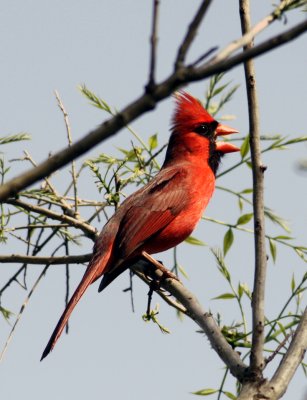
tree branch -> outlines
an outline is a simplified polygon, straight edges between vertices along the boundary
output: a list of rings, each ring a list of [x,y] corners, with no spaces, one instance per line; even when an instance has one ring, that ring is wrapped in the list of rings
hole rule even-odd
[[[289,348],[282,360],[272,379],[269,385],[274,387],[274,391],[276,395],[276,398],[281,398],[285,392],[295,372],[303,358],[307,348],[307,308],[306,308],[292,340]]]
[[[267,259],[266,261],[264,203],[264,178],[263,174],[265,169],[262,164],[261,157],[260,135],[259,112],[259,108],[257,95],[254,63],[252,59],[244,62],[245,77],[248,103],[249,119],[250,144],[252,165],[253,181],[253,200],[254,222],[255,258],[255,263],[254,286],[252,300],[253,330],[251,356],[251,376],[258,380],[262,378],[262,371],[264,367],[264,361],[263,354],[265,313],[264,312],[266,273]],[[243,35],[250,31],[251,27],[249,0],[240,0],[240,10],[241,26]],[[246,50],[253,48],[253,43],[249,43],[245,48]]]
[[[265,17],[252,27],[251,28],[251,23],[249,20],[249,29],[244,31],[242,29],[243,36],[239,40],[235,40],[228,45],[210,60],[209,63],[215,63],[228,58],[232,53],[240,48],[244,47],[248,48],[247,45],[252,43],[253,39],[279,17],[286,10],[289,5],[289,0],[282,0],[278,6],[274,9],[272,13]],[[240,1],[240,9],[244,8],[242,5],[242,1]]]
[[[92,252],[87,254],[53,257],[54,256],[47,257],[49,256],[41,256],[19,255],[15,254],[7,255],[0,255],[0,263],[19,263],[30,264],[43,265],[47,264],[51,265],[66,264],[78,264],[88,262],[92,256]]]
[[[150,50],[150,63],[149,78],[148,83],[146,88],[150,92],[155,85],[156,58],[157,52],[157,45],[158,39],[157,35],[158,23],[159,10],[160,0],[153,0],[153,10],[152,27],[152,31],[150,41],[151,46]]]
[[[307,310],[306,308],[300,323],[297,328],[289,348],[282,360],[278,368],[273,377],[270,381],[263,380],[256,385],[252,382],[248,382],[242,386],[242,391],[236,400],[266,399],[271,400],[277,400],[281,398],[285,392],[297,368],[302,360],[307,348]]]
[[[92,131],[82,139],[74,143],[71,147],[63,149],[46,160],[34,168],[12,179],[4,184],[0,188],[0,202],[16,194],[21,190],[50,174],[86,152],[121,129],[136,118],[154,108],[158,102],[166,98],[175,90],[187,83],[204,79],[217,73],[224,72],[240,64],[245,61],[258,56],[296,38],[307,30],[307,21],[304,21],[293,28],[257,46],[238,55],[222,61],[207,63],[197,68],[193,67],[183,67],[177,70],[173,73],[164,81],[156,85],[154,89],[150,94],[146,92],[116,115],[105,122],[96,129]]]
[[[155,268],[152,264],[143,261],[136,264],[132,269],[160,282],[160,287],[167,291],[184,306],[186,310],[185,314],[187,315],[198,324],[205,333],[209,340],[210,344],[230,370],[233,375],[240,381],[244,380],[248,368],[243,362],[238,354],[230,345],[226,340],[211,314],[203,309],[195,295],[186,288],[182,283],[175,279],[168,278],[164,279],[163,274],[160,270]]]
[[[182,43],[179,48],[175,62],[175,70],[176,70],[183,66],[185,59],[187,53],[196,36],[199,27],[204,18],[207,11],[212,1],[213,0],[203,0],[197,12],[189,26],[185,37]]]
[[[10,199],[5,202],[8,204],[10,204],[32,212],[38,213],[52,219],[61,221],[81,230],[89,237],[93,239],[95,238],[97,233],[95,228],[90,225],[85,221],[79,220],[64,214],[60,214],[48,209],[29,203],[27,203],[21,200],[15,199]]]

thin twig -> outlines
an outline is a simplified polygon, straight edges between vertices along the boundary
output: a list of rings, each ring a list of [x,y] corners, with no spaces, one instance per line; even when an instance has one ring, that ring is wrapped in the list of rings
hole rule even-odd
[[[250,146],[251,152],[253,179],[253,196],[255,255],[255,265],[254,284],[252,300],[253,328],[251,358],[251,371],[252,375],[262,379],[262,371],[264,367],[263,349],[264,341],[264,331],[265,315],[264,310],[266,274],[267,260],[265,242],[266,242],[265,233],[264,200],[264,170],[261,159],[260,135],[259,112],[259,108],[256,88],[255,71],[253,60],[248,60],[244,64],[246,86],[248,103],[249,117]],[[250,31],[251,27],[249,0],[240,0],[240,10],[241,26],[243,35]],[[249,43],[245,48],[247,51],[253,47],[253,43]]]
[[[157,34],[158,28],[158,24],[159,10],[160,0],[153,0],[153,8],[152,27],[152,31],[150,39],[150,63],[149,78],[148,83],[146,89],[149,91],[151,91],[155,85],[156,62],[157,54],[157,46],[158,38]]]
[[[177,70],[183,66],[187,53],[196,36],[198,30],[212,1],[213,0],[203,0],[198,10],[193,19],[189,25],[186,35],[180,47],[179,48],[175,62],[175,70]]]
[[[54,91],[57,101],[58,105],[63,114],[67,135],[69,147],[70,146],[72,145],[72,139],[70,123],[67,111],[66,110],[58,92],[57,93],[57,90]],[[74,191],[74,199],[75,213],[75,217],[78,218],[78,203],[77,182],[77,176],[76,172],[75,161],[73,160],[71,164],[71,172]]]
[[[252,42],[254,38],[277,19],[281,17],[280,16],[285,10],[289,5],[289,0],[282,0],[278,6],[267,16],[265,17],[252,27],[249,23],[249,29],[243,32],[243,36],[239,40],[235,40],[228,45],[210,60],[209,63],[215,63],[226,59],[235,51],[241,48],[246,46]],[[242,7],[242,3],[240,0],[240,10]]]
[[[19,263],[34,264],[41,265],[48,264],[52,265],[67,264],[76,264],[85,263],[89,261],[92,256],[92,253],[87,253],[89,254],[62,256],[56,257],[29,255],[21,255],[17,254],[5,255],[0,255],[0,263]]]
[[[279,344],[275,350],[274,350],[270,356],[265,359],[265,366],[266,366],[275,358],[277,354],[280,354],[280,350],[284,347],[289,338],[292,334],[292,331],[285,336],[285,337]]]
[[[67,306],[69,301],[70,295],[70,265],[68,261],[65,265],[65,278],[66,282],[65,299],[65,309]],[[69,242],[67,238],[68,237],[65,237],[64,242],[65,252],[65,256],[68,257],[69,257]],[[67,335],[69,331],[69,321],[68,321],[65,327],[65,331]]]
[[[6,201],[7,204],[10,204],[24,209],[30,211],[44,215],[52,219],[58,220],[62,222],[70,224],[70,225],[80,229],[89,237],[92,238],[96,236],[96,229],[94,228],[86,222],[79,219],[78,220],[70,216],[64,214],[60,214],[45,208],[25,202],[20,200],[15,199],[11,199]]]
[[[67,214],[73,216],[73,212],[72,212],[70,204],[67,203],[63,197],[59,195],[57,191],[51,182],[49,178],[45,177],[44,178],[45,182],[49,189],[58,200],[61,205],[61,206],[65,211]],[[35,167],[37,167],[37,163],[36,163],[26,149],[25,151],[24,149],[25,159],[29,160],[31,164]]]
[[[1,362],[12,338],[14,332],[26,307],[29,302],[30,299],[38,285],[50,266],[48,263],[40,274],[29,292],[29,293],[23,303],[17,316],[14,324],[9,335],[2,351],[0,354],[0,362]],[[63,243],[62,243],[52,252],[51,257],[63,246]]]
[[[43,270],[35,282],[32,288],[23,303],[17,316],[14,324],[6,341],[3,349],[1,353],[0,354],[0,362],[2,361],[6,351],[13,336],[13,334],[24,311],[31,297],[42,278],[45,274],[47,271],[49,267],[49,265],[47,265]]]

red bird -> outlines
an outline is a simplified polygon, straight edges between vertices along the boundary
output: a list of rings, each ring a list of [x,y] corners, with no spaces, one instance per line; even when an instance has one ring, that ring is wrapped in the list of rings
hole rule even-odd
[[[45,358],[54,347],[64,328],[74,308],[87,288],[91,284],[103,275],[98,291],[102,290],[121,273],[141,259],[143,251],[152,254],[167,250],[177,245],[183,241],[191,234],[202,215],[213,193],[215,185],[215,176],[221,157],[226,153],[238,151],[237,147],[230,143],[216,142],[216,137],[238,132],[236,130],[218,123],[203,107],[200,102],[186,92],[180,92],[176,97],[176,108],[172,122],[172,132],[168,146],[164,163],[158,174],[146,185],[127,198],[118,209],[104,227],[94,245],[93,256],[79,285],[73,295],[62,315],[42,355],[41,359]]]

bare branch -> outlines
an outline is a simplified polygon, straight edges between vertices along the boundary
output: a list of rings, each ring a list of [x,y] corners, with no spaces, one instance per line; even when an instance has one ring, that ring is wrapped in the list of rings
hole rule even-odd
[[[274,387],[274,391],[276,395],[276,398],[281,398],[285,392],[295,372],[303,358],[307,348],[307,307],[302,316],[300,323],[297,328],[289,348],[282,360],[271,381],[270,386]]]
[[[150,65],[149,78],[148,83],[146,89],[150,91],[151,91],[155,84],[156,61],[157,47],[158,38],[157,36],[158,22],[159,10],[160,0],[153,0],[153,10],[152,27],[152,31],[150,41],[151,46],[150,57]]]
[[[279,18],[282,13],[289,5],[289,0],[282,0],[278,6],[273,10],[273,12],[264,18],[251,28],[251,24],[249,24],[249,29],[245,31],[242,31],[243,35],[239,40],[235,40],[232,42],[209,61],[209,63],[215,63],[226,59],[235,51],[251,43],[252,43],[253,39],[273,22],[278,18]],[[243,6],[240,0],[240,13]]]
[[[247,60],[258,56],[296,38],[307,30],[307,21],[304,21],[293,28],[249,50],[225,60],[203,65],[198,68],[191,67],[181,68],[172,73],[166,80],[156,85],[154,90],[150,93],[145,93],[114,116],[92,131],[82,139],[74,143],[71,147],[63,149],[46,160],[34,168],[12,179],[4,184],[0,188],[0,202],[8,198],[8,197],[16,195],[19,191],[50,174],[86,152],[101,142],[117,132],[126,125],[141,115],[153,109],[159,101],[166,98],[175,90],[187,83],[204,79],[217,73],[224,72],[238,65]]]
[[[264,203],[264,178],[263,174],[265,169],[262,164],[261,157],[259,114],[259,108],[257,95],[254,62],[250,59],[244,63],[245,76],[249,114],[249,121],[250,143],[252,164],[253,182],[253,200],[254,222],[255,258],[255,263],[254,286],[252,300],[253,330],[251,356],[251,375],[261,378],[264,365],[263,351],[264,337],[264,326],[265,320],[264,307],[267,259],[266,261]],[[243,35],[250,31],[251,27],[249,0],[240,0],[240,14],[242,31]],[[254,44],[250,43],[245,47],[247,50],[252,48]]]
[[[74,216],[74,213],[71,208],[70,204],[68,204],[62,196],[60,196],[48,177],[44,177],[44,180],[49,189],[61,204],[61,206],[68,216],[69,215]],[[27,160],[35,167],[37,167],[37,164],[28,152],[29,151],[24,150],[25,158]]]
[[[58,105],[63,114],[67,135],[69,146],[73,145],[72,144],[72,140],[71,129],[68,114],[60,97],[59,93],[56,90],[54,91]],[[78,217],[78,205],[77,184],[77,177],[75,165],[75,161],[73,160],[71,165],[72,185],[73,183],[74,193],[74,200],[75,212],[75,216]]]
[[[244,379],[248,367],[244,364],[239,355],[230,345],[226,340],[211,314],[203,309],[195,295],[188,290],[182,283],[175,279],[168,278],[163,280],[163,274],[160,269],[154,270],[151,263],[149,267],[145,262],[141,262],[131,268],[161,282],[160,287],[167,291],[184,306],[186,310],[185,314],[189,316],[192,319],[200,326],[207,336],[211,345],[236,378],[241,381]]]
[[[185,59],[187,53],[191,45],[195,38],[200,25],[203,20],[208,9],[212,1],[213,0],[203,0],[196,14],[190,24],[188,30],[184,39],[182,43],[179,48],[175,62],[175,70],[176,70],[183,66]]]
[[[19,200],[15,199],[11,199],[6,201],[6,203],[25,209],[25,210],[41,214],[49,218],[61,221],[62,222],[67,223],[76,228],[80,229],[89,237],[93,239],[96,235],[96,229],[94,228],[85,221],[79,220],[81,219],[76,219],[67,215],[57,213],[48,209]]]
[[[277,400],[281,398],[285,392],[297,368],[302,360],[307,348],[307,310],[306,308],[300,323],[297,328],[289,348],[281,362],[271,381],[262,380],[258,385],[253,382],[248,382],[243,385],[242,390],[237,399],[242,400],[260,399]]]
[[[54,256],[47,257],[49,256],[39,256],[19,255],[15,254],[7,255],[0,255],[0,263],[21,263],[30,264],[43,265],[47,264],[51,265],[68,264],[76,264],[85,263],[89,261],[92,256],[92,252],[87,254],[53,257]]]

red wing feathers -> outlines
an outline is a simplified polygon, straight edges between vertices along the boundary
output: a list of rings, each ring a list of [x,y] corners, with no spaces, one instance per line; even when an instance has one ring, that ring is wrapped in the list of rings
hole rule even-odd
[[[186,173],[183,168],[169,171],[165,170],[165,174],[156,177],[139,199],[135,199],[133,204],[130,209],[126,212],[120,226],[116,241],[116,247],[120,253],[117,257],[125,259],[128,257],[147,240],[166,226],[184,209],[188,200],[186,191],[182,185]]]

